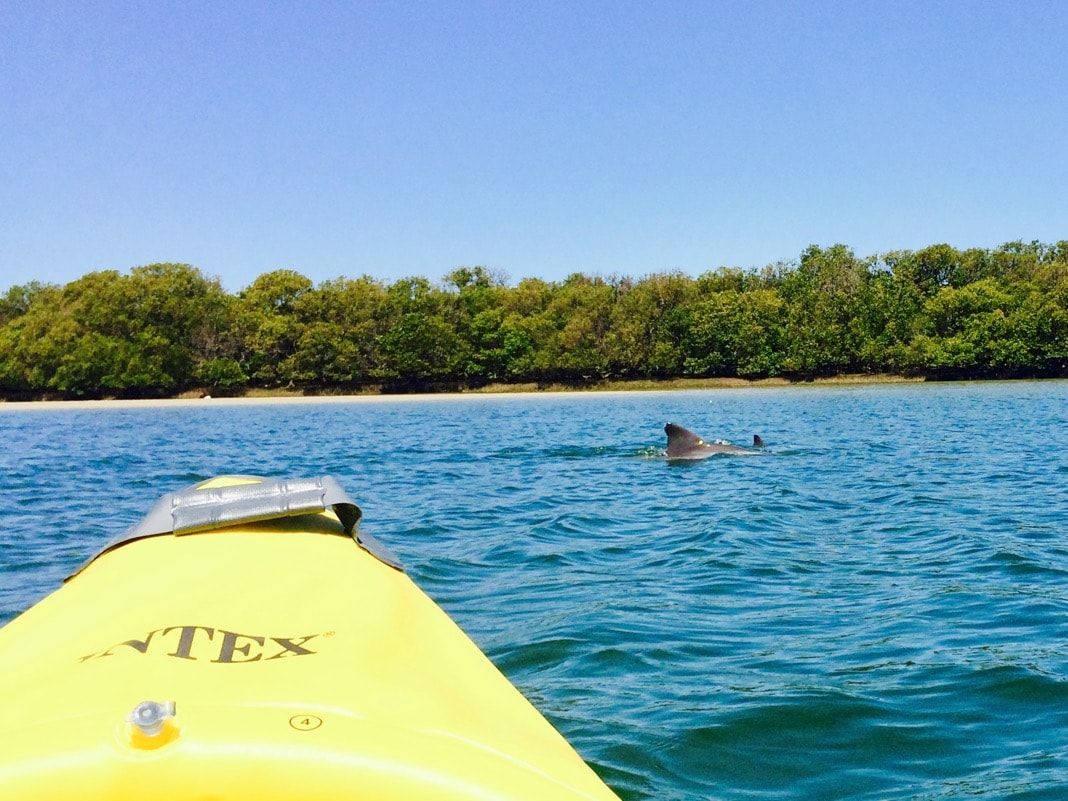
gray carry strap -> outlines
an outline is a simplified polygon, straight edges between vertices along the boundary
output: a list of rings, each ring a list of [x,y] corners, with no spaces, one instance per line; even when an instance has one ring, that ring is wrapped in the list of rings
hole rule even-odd
[[[162,496],[145,516],[104,548],[103,553],[131,540],[166,534],[183,535],[209,531],[230,526],[322,512],[329,508],[337,515],[347,535],[352,536],[361,547],[386,564],[402,570],[400,561],[390,549],[372,536],[358,533],[357,529],[362,516],[361,510],[333,477],[323,476],[318,478],[285,480],[255,478],[255,483],[200,489],[195,487]]]
[[[342,521],[346,534],[353,535],[362,515],[361,511],[332,477],[326,476],[314,479],[279,480],[265,479],[252,483],[201,489],[192,488],[162,496],[145,517],[122,536],[129,538],[137,538],[166,533],[181,535],[212,530],[242,523],[248,523],[319,512],[331,507]]]

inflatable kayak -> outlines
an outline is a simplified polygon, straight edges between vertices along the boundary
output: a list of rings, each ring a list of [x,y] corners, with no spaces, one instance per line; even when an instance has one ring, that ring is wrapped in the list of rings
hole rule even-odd
[[[162,498],[147,517],[85,565],[60,588],[0,630],[0,798],[16,801],[159,799],[355,801],[509,799],[535,801],[618,798],[447,616],[408,578],[388,549],[356,529],[362,512],[331,478],[287,481],[226,476]]]

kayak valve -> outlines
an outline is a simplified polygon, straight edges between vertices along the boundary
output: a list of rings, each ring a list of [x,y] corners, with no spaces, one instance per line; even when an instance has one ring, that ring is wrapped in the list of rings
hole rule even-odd
[[[174,720],[176,708],[175,702],[171,701],[160,702],[152,701],[144,701],[136,706],[126,717],[127,729],[127,736],[131,744],[139,748],[156,748],[174,739],[178,733]]]

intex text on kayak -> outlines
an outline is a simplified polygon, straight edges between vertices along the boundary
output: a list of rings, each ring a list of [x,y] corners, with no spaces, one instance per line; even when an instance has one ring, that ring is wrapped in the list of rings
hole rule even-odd
[[[333,633],[307,635],[300,637],[272,637],[249,635],[210,627],[186,625],[162,628],[151,631],[142,639],[132,639],[117,643],[102,651],[81,657],[78,661],[83,662],[123,653],[127,647],[137,653],[144,654],[165,652],[166,656],[195,661],[207,659],[213,663],[242,663],[273,660],[297,656],[313,655],[317,652],[305,647],[308,642],[320,636],[329,636]]]

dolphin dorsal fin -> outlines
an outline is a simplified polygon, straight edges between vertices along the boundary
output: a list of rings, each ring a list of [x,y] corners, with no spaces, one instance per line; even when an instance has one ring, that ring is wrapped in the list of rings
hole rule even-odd
[[[765,444],[762,438],[758,435],[754,435],[753,440],[753,447],[756,448],[761,449],[765,447]]]
[[[670,456],[681,451],[704,445],[703,439],[691,431],[682,427],[672,423],[667,423],[664,429],[668,437],[667,454]]]

